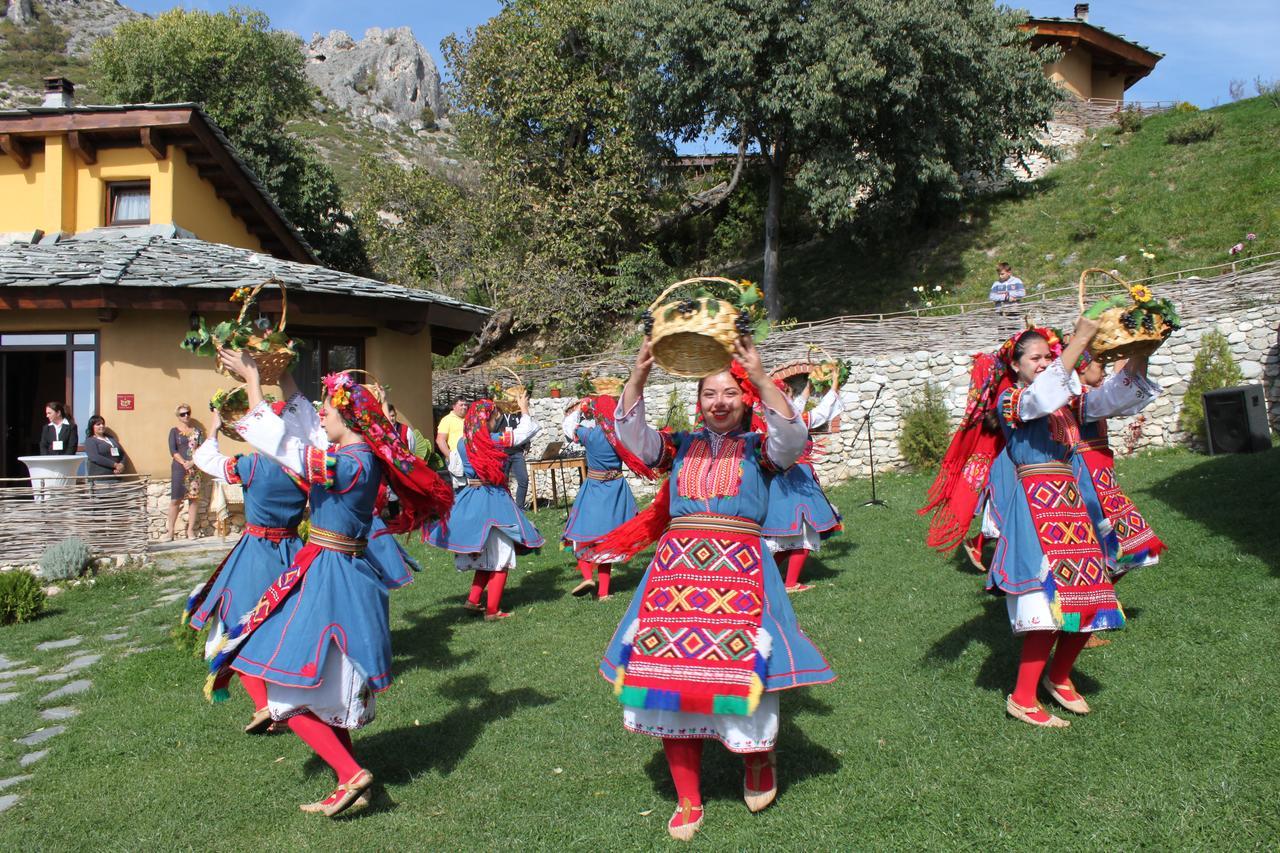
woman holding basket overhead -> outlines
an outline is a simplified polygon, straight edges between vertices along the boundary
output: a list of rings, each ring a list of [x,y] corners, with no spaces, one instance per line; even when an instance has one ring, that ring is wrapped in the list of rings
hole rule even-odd
[[[703,426],[691,432],[673,434],[656,431],[646,423],[643,390],[655,360],[649,339],[642,344],[616,414],[616,430],[621,443],[646,466],[671,473],[650,508],[594,545],[586,558],[605,562],[629,558],[657,539],[657,551],[599,667],[623,705],[624,726],[630,731],[661,738],[679,802],[667,828],[673,839],[690,840],[702,823],[701,760],[704,740],[716,740],[744,758],[743,798],[752,812],[766,808],[777,794],[775,747],[779,724],[778,691],[832,681],[835,676],[818,650],[800,629],[760,530],[767,510],[767,475],[792,466],[806,447],[807,429],[782,392],[767,379],[758,350],[747,336],[734,341],[735,363],[699,381],[698,404]],[[761,404],[768,436],[751,430],[753,405]]]

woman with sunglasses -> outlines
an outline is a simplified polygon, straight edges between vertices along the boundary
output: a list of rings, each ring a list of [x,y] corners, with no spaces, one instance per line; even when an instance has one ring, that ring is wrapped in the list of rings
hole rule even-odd
[[[168,438],[168,448],[173,461],[171,465],[171,498],[168,510],[165,542],[174,540],[176,522],[183,502],[187,502],[187,540],[196,538],[197,511],[201,486],[201,473],[193,461],[193,455],[204,439],[203,432],[191,417],[191,407],[185,402],[176,407],[177,425],[170,430]]]

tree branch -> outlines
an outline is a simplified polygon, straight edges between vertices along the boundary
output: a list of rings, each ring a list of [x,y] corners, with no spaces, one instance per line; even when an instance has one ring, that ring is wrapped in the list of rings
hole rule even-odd
[[[748,136],[744,132],[740,138],[734,170],[728,181],[689,196],[678,209],[656,217],[650,223],[651,231],[660,231],[687,218],[704,213],[716,207],[731,195],[739,184],[744,168]]]

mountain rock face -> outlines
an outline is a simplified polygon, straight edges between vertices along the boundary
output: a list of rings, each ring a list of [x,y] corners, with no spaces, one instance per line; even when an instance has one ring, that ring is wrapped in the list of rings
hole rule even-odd
[[[365,118],[377,127],[388,130],[407,125],[414,130],[430,129],[447,109],[442,92],[439,73],[431,57],[414,37],[409,27],[390,29],[370,28],[359,42],[343,31],[332,31],[326,36],[315,34],[307,48],[306,75],[336,106],[354,116]]]
[[[45,17],[68,32],[67,54],[75,56],[87,54],[94,41],[112,32],[120,24],[145,16],[112,0],[45,0],[33,6],[32,0],[6,0],[4,17],[20,26],[33,25],[38,17]]]

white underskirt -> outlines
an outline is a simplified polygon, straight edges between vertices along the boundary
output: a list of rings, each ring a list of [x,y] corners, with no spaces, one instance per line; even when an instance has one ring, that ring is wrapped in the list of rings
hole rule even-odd
[[[359,729],[375,718],[375,693],[368,688],[366,678],[356,665],[333,643],[322,668],[320,684],[313,688],[279,685],[267,681],[268,709],[273,719],[280,720],[309,711],[328,725],[346,729]]]
[[[767,536],[762,538],[771,554],[787,551],[800,550],[807,550],[811,552],[816,552],[820,550],[822,541],[821,536],[815,528],[806,519],[802,519],[799,533],[780,536]]]
[[[1015,595],[1011,594],[1006,596],[1006,605],[1013,633],[1020,634],[1037,631],[1055,631],[1059,629],[1053,618],[1047,594],[1040,590]],[[1080,632],[1092,633],[1093,629],[1085,628]]]
[[[478,570],[508,572],[516,567],[516,552],[514,540],[494,526],[488,533],[483,551],[475,553],[455,553],[455,568],[461,572],[473,572]]]
[[[652,709],[639,709],[624,707],[624,726],[630,731],[655,737],[684,738],[714,738],[731,751],[740,753],[759,752],[773,749],[776,743],[779,724],[779,702],[777,693],[764,693],[755,712],[749,715],[709,714]]]

